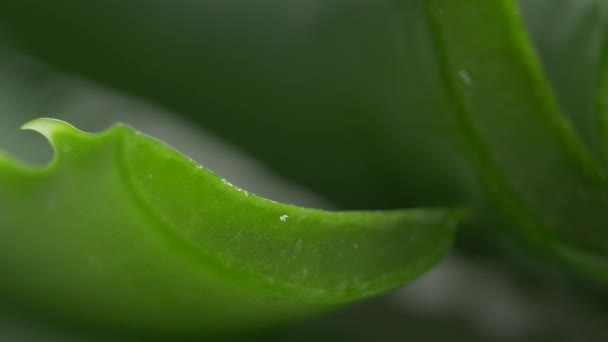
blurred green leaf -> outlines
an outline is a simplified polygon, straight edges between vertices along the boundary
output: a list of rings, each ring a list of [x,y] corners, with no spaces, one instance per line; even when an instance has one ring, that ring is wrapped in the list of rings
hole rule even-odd
[[[590,154],[566,119],[562,116],[524,34],[520,27],[517,7],[510,1],[481,2],[473,0],[455,2],[438,0],[432,2],[431,15],[436,33],[440,63],[444,69],[446,84],[453,95],[453,104],[456,114],[460,117],[462,130],[470,139],[470,153],[489,194],[498,209],[513,218],[513,226],[521,230],[532,241],[566,261],[590,270],[608,280],[608,270],[605,258],[608,254],[608,196],[605,171]]]
[[[605,158],[605,152],[601,151],[603,144],[597,130],[599,122],[597,103],[600,97],[608,98],[606,90],[600,91],[599,86],[603,72],[601,67],[608,59],[605,51],[608,47],[608,2],[600,0],[520,0],[521,11],[545,72],[551,82],[560,106],[567,115],[592,151]]]

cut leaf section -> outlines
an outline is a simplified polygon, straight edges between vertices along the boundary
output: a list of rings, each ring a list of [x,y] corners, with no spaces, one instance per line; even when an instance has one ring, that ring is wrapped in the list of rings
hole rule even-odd
[[[513,1],[477,1],[473,0],[451,1],[429,1],[429,11],[440,63],[452,98],[452,106],[460,119],[462,128],[470,140],[470,149],[478,171],[488,193],[499,210],[508,213],[524,234],[539,246],[549,249],[571,263],[579,264],[584,261],[603,260],[608,254],[608,196],[605,174],[558,107],[523,30],[518,9]],[[595,273],[607,277],[606,263],[603,261],[594,266],[584,265],[585,269],[604,270]]]
[[[464,216],[461,209],[445,210],[435,209],[377,212],[328,212],[280,204],[256,196],[236,187],[162,143],[120,124],[100,134],[83,133],[63,122],[50,119],[38,119],[23,126],[42,133],[53,145],[56,156],[46,168],[29,168],[5,156],[0,158],[0,295],[2,299],[45,315],[63,317],[71,321],[150,333],[179,334],[215,333],[295,319],[394,288],[416,277],[436,263],[449,250],[455,225]]]

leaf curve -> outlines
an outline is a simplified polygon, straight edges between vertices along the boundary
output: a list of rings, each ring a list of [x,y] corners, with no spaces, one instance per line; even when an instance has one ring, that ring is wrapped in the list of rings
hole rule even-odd
[[[462,156],[460,136],[453,118],[444,106],[441,80],[432,56],[433,51],[424,13],[424,0],[314,0],[289,2],[272,0],[262,4],[244,0],[229,0],[222,3],[184,0],[147,2],[145,13],[137,3],[112,0],[91,4],[76,0],[59,0],[52,3],[38,1],[0,4],[0,32],[7,35],[14,47],[70,74],[74,74],[166,108],[189,119],[241,149],[292,181],[309,188],[347,209],[373,209],[459,205],[469,202],[476,194],[477,184],[467,160]],[[233,18],[228,22],[217,18]]]
[[[0,273],[3,279],[0,289],[0,297],[45,313],[51,312],[71,320],[123,329],[171,334],[223,332],[236,328],[275,323],[308,315],[387,290],[412,279],[437,262],[451,245],[455,223],[462,218],[462,209],[442,210],[437,209],[377,212],[327,212],[280,204],[254,196],[229,184],[214,174],[163,144],[120,124],[100,134],[84,133],[63,122],[50,119],[37,119],[23,127],[40,132],[50,141],[56,152],[52,163],[43,168],[30,168],[0,154]]]
[[[606,96],[606,91],[601,89],[602,68],[606,55],[604,51],[608,36],[608,8],[605,1],[597,0],[519,0],[521,11],[536,51],[561,107],[592,152],[600,157],[605,158],[601,150],[603,146],[602,136],[597,133],[598,120],[598,111],[596,100],[598,96]]]
[[[461,117],[461,126],[471,140],[471,154],[491,199],[498,210],[502,210],[510,215],[518,229],[539,247],[549,251],[566,261],[606,279],[606,257],[608,253],[608,209],[608,195],[605,172],[560,110],[546,81],[540,72],[541,68],[525,36],[518,9],[513,1],[505,0],[484,2],[472,0],[453,1],[429,0],[429,14],[435,35],[439,58],[456,113]]]

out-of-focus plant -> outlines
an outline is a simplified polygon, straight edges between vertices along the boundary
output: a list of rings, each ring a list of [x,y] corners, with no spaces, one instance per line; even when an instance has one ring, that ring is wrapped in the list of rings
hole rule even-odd
[[[492,248],[494,256],[519,254],[531,262],[554,263],[602,284],[608,280],[608,190],[607,147],[608,83],[607,60],[608,4],[591,0],[402,0],[222,2],[107,1],[98,3],[62,0],[53,2],[25,1],[0,5],[0,30],[15,47],[70,73],[74,73],[166,107],[197,122],[254,155],[283,174],[349,209],[385,209],[415,207],[468,207],[473,215],[462,234],[461,250]],[[199,176],[181,167],[189,164],[174,152],[167,151],[142,159],[122,155],[100,141],[116,129],[95,137],[95,144],[75,139],[83,135],[67,129],[66,138],[76,140],[65,154],[56,146],[58,157],[74,154],[83,166],[73,167],[62,176],[60,162],[40,172],[3,161],[2,225],[21,233],[19,242],[3,239],[9,245],[40,244],[31,236],[42,223],[67,229],[24,263],[14,261],[10,248],[5,248],[6,279],[18,268],[23,280],[11,284],[35,305],[84,316],[95,322],[110,314],[115,299],[129,307],[116,322],[128,328],[170,325],[176,332],[198,323],[178,314],[165,321],[162,316],[140,315],[150,300],[143,293],[130,303],[122,285],[82,287],[84,279],[72,283],[87,299],[104,289],[108,292],[93,300],[105,305],[63,306],[62,299],[73,293],[68,287],[52,288],[36,297],[23,285],[41,274],[63,283],[78,271],[57,271],[88,244],[76,242],[55,258],[44,257],[63,249],[61,237],[105,220],[121,232],[125,219],[144,211],[178,232],[171,233],[179,250],[184,243],[237,269],[263,276],[269,284],[258,286],[239,277],[221,280],[254,292],[255,296],[285,298],[278,307],[252,306],[237,320],[236,297],[212,291],[198,299],[219,298],[213,305],[231,315],[213,317],[222,322],[235,315],[229,327],[283,320],[327,307],[305,308],[290,302],[302,292],[282,293],[280,284],[334,293],[338,288],[348,301],[397,285],[399,281],[357,287],[400,271],[408,279],[429,266],[450,239],[451,211],[433,210],[405,223],[389,214],[345,214],[345,221],[331,221],[342,214],[318,213],[318,223],[293,220],[295,213],[276,214],[297,209],[271,204],[257,208],[256,201],[228,188],[206,192],[214,183],[195,185]],[[111,169],[144,168],[128,178],[140,206],[133,210],[119,200],[129,197]],[[118,262],[122,255],[90,254],[96,276],[121,278],[103,267],[105,258]],[[27,174],[58,172],[57,186],[37,185]],[[158,144],[129,132],[121,144]],[[311,253],[309,258],[283,260],[285,250]],[[51,205],[64,205],[70,213],[67,226]],[[229,227],[250,227],[252,236],[242,239]],[[106,194],[95,201],[76,200],[81,190],[87,198],[103,189]],[[214,211],[213,201],[228,206],[242,201],[243,207]],[[309,277],[300,274],[322,264],[324,271]],[[108,231],[108,237],[97,239],[81,235],[95,243],[122,236]],[[154,291],[183,291],[161,282]],[[91,208],[107,202],[117,207],[106,212]],[[166,296],[167,305],[181,306],[180,300]],[[134,267],[142,260],[124,260],[124,267]],[[304,244],[304,235],[323,231]],[[209,281],[202,280],[191,291],[205,287]],[[343,301],[322,299],[329,307]],[[67,127],[53,121],[44,121],[52,127]],[[163,168],[159,177],[149,170]],[[183,283],[197,284],[194,277]],[[70,180],[84,180],[76,186]]]

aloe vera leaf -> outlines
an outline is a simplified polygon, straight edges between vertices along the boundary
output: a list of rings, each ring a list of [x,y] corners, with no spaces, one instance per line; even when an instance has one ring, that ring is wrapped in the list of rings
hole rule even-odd
[[[429,1],[429,12],[435,34],[438,54],[456,114],[460,116],[462,128],[471,139],[470,150],[478,172],[497,208],[511,216],[516,227],[532,241],[569,262],[597,271],[600,276],[606,277],[605,257],[608,250],[608,209],[608,204],[604,172],[559,109],[548,84],[542,76],[538,62],[523,31],[517,8],[512,1],[439,1]]]
[[[279,204],[256,196],[234,186],[160,142],[139,133],[124,125],[118,125],[100,134],[83,133],[63,122],[49,119],[38,119],[23,126],[41,133],[53,144],[56,154],[51,164],[42,168],[27,167],[5,155],[0,158],[0,294],[2,298],[40,314],[61,317],[82,324],[161,334],[203,334],[231,332],[235,329],[274,324],[328,310],[349,302],[383,292],[411,280],[436,263],[448,250],[452,240],[455,224],[462,216],[462,210],[420,209],[380,212],[328,212]]]

